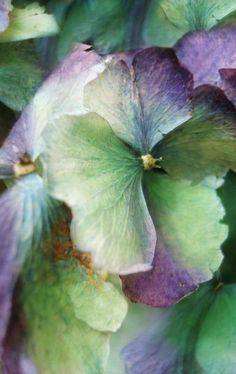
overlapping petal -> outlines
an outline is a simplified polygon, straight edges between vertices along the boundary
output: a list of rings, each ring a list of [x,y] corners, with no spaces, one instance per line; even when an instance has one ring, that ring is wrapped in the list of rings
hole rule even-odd
[[[219,72],[220,69],[227,68],[236,68],[236,27],[232,26],[227,26],[209,30],[211,31],[201,31],[188,34],[179,41],[175,47],[176,54],[180,62],[193,74],[195,87],[204,84],[212,84],[221,87],[221,78]]]
[[[27,255],[32,248],[36,248],[40,244],[42,232],[46,235],[51,223],[53,219],[54,203],[48,195],[43,187],[42,179],[36,175],[31,175],[19,180],[12,188],[3,193],[0,199],[0,207],[1,211],[0,218],[0,235],[1,239],[0,254],[0,304],[1,308],[0,329],[0,345],[5,334],[10,313],[12,295],[15,283],[21,267]]]
[[[149,8],[144,25],[144,39],[147,44],[157,45],[165,47],[172,47],[180,37],[191,31],[202,30],[207,30],[219,23],[221,20],[232,12],[236,10],[236,6],[234,0],[225,0],[224,2],[220,2],[217,0],[211,0],[207,1],[203,0],[197,0],[193,1],[189,0],[153,0]]]
[[[69,114],[78,114],[86,112],[83,105],[83,95],[84,85],[90,80],[95,78],[99,71],[103,70],[105,66],[105,57],[104,59],[92,51],[87,51],[88,46],[78,46],[62,65],[58,67],[55,71],[45,82],[41,87],[14,127],[11,133],[7,139],[1,151],[0,159],[17,159],[25,153],[29,154],[34,161],[42,151],[44,144],[42,144],[42,133],[49,123],[54,121],[62,115]]]
[[[213,175],[219,177],[223,176],[230,169],[236,171],[236,112],[234,106],[228,100],[220,89],[210,86],[201,86],[194,91],[192,101],[193,109],[192,118],[181,126],[167,135],[154,149],[153,154],[157,157],[162,159],[160,163],[166,172],[174,177],[191,180],[195,182],[199,182],[207,176]]]
[[[192,78],[190,73],[179,65],[179,63],[173,51],[167,49],[149,48],[137,53],[134,57],[133,64],[129,68],[123,61],[112,61],[103,72],[94,80],[85,87],[85,103],[91,111],[94,111],[106,119],[109,123],[116,135],[126,142],[145,154],[150,151],[155,144],[167,133],[190,118],[190,106],[189,102],[192,86]]]
[[[50,145],[47,151],[45,163],[48,187],[53,196],[66,202],[72,209],[73,214],[72,231],[72,236],[78,248],[83,251],[92,252],[94,265],[98,268],[113,272],[124,272],[143,271],[149,269],[152,261],[155,247],[156,237],[155,230],[145,202],[141,186],[142,168],[140,156],[115,136],[108,123],[96,114],[92,113],[84,116],[63,118],[50,127],[45,136]]]
[[[145,177],[145,194],[152,217],[156,226],[157,234],[157,241],[156,252],[153,264],[153,269],[148,272],[128,275],[122,278],[124,291],[129,298],[136,302],[142,302],[154,306],[164,306],[171,305],[187,294],[193,291],[201,283],[212,278],[213,272],[217,270],[222,260],[220,246],[227,236],[227,227],[220,223],[224,213],[222,206],[214,188],[205,183],[193,185],[189,182],[175,180],[166,175],[151,174]]]
[[[190,372],[215,374],[216,373],[233,373],[234,371],[236,362],[234,352],[236,348],[235,313],[235,285],[226,285],[218,290],[214,290],[212,284],[206,284],[195,293],[175,306],[163,311],[158,314],[156,326],[154,326],[144,334],[135,340],[124,349],[122,356],[126,363],[129,374],[148,374],[155,373],[162,374],[167,373]]]

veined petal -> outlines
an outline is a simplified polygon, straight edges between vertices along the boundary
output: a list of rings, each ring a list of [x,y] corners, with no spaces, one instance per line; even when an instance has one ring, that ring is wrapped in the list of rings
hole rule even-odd
[[[193,111],[192,118],[184,124],[169,134],[157,145],[153,151],[153,155],[158,158],[161,157],[160,164],[167,173],[174,177],[182,179],[187,179],[198,182],[204,179],[204,177],[212,175],[219,177],[224,176],[229,169],[236,171],[236,111],[233,105],[228,100],[220,89],[210,86],[201,86],[194,91],[193,98]]]
[[[196,87],[203,84],[211,84],[221,87],[221,78],[219,72],[220,69],[225,68],[236,68],[236,27],[232,26],[227,26],[209,30],[211,31],[201,31],[188,34],[179,41],[175,47],[176,54],[180,62],[193,74],[194,80],[194,86]]]
[[[217,0],[193,0],[152,0],[145,20],[143,36],[146,44],[153,45],[157,45],[165,47],[172,47],[181,36],[191,31],[202,30],[206,30],[218,24],[221,20],[232,12],[236,10],[236,6],[234,0],[225,0],[224,2],[220,2]]]
[[[167,133],[190,118],[189,96],[191,94],[192,82],[191,74],[179,65],[178,61],[173,51],[165,49],[153,48],[149,48],[135,54],[132,66],[128,67],[124,61],[112,61],[100,75],[86,86],[85,91],[85,102],[91,110],[97,113],[107,120],[117,136],[143,153],[148,153],[157,142]]]
[[[3,194],[0,199],[0,207],[1,211],[0,216],[0,235],[1,239],[0,252],[0,262],[1,266],[0,273],[0,307],[1,311],[0,326],[0,345],[4,337],[11,308],[11,299],[16,279],[20,268],[30,250],[37,247],[42,239],[41,235],[44,231],[45,235],[50,228],[50,224],[52,220],[53,210],[55,206],[53,201],[46,193],[42,183],[42,179],[36,175],[30,175],[17,181],[15,185],[5,192]]]
[[[193,372],[205,374],[226,373],[233,373],[235,369],[236,361],[234,353],[236,348],[235,309],[236,289],[234,284],[224,286],[218,289],[213,289],[213,284],[206,284],[195,293],[171,308],[164,310],[157,315],[157,320],[156,324],[141,336],[129,344],[123,351],[122,356],[126,363],[128,374],[147,374],[156,373],[160,374],[171,373]]]
[[[122,278],[124,291],[132,301],[139,302],[154,306],[166,306],[171,305],[197,288],[199,284],[212,278],[213,274],[218,268],[223,258],[219,248],[227,235],[227,227],[220,222],[224,215],[224,211],[214,189],[206,184],[191,185],[188,181],[177,181],[166,175],[151,173],[145,179],[145,194],[152,217],[156,225],[157,235],[157,241],[156,252],[153,264],[153,269],[148,272],[129,275]]]
[[[139,156],[130,148],[117,138],[106,121],[96,114],[92,113],[84,116],[62,118],[62,119],[50,127],[48,133],[45,133],[45,140],[50,145],[47,150],[45,164],[47,183],[50,193],[57,198],[67,203],[73,212],[72,235],[76,245],[81,251],[92,252],[93,262],[96,268],[111,272],[123,272],[143,271],[149,269],[153,258],[156,239],[155,230],[144,199],[141,183],[142,169],[142,162]]]

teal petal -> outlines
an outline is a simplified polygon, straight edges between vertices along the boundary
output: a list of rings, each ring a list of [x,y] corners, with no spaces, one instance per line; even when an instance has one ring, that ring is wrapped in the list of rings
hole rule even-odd
[[[149,9],[145,20],[143,36],[146,44],[151,45],[156,45],[166,47],[171,47],[185,34],[192,31],[209,29],[217,24],[222,19],[232,12],[236,10],[236,5],[234,0],[225,0],[223,3],[216,0],[211,0],[207,1],[203,0],[153,0]]]
[[[142,167],[141,159],[126,145],[115,136],[108,123],[96,114],[89,114],[81,117],[67,117],[57,121],[45,135],[45,141],[49,143],[45,163],[48,187],[53,196],[67,203],[71,208],[73,213],[72,230],[72,236],[76,245],[80,250],[92,253],[94,266],[99,269],[111,272],[130,272],[149,269],[152,262],[156,239],[155,230],[144,199],[141,185]]]

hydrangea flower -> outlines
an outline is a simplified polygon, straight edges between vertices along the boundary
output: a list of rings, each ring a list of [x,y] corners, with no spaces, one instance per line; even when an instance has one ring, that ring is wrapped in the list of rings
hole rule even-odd
[[[211,374],[218,373],[233,373],[235,370],[236,361],[234,353],[236,345],[235,316],[235,311],[236,289],[235,284],[229,284],[222,287],[209,283],[199,288],[197,292],[193,294],[173,307],[169,308],[157,313],[157,319],[155,325],[127,346],[123,351],[122,355],[127,367],[127,373],[132,374],[155,373],[161,374],[179,372],[179,373],[186,372],[207,373]]]
[[[222,257],[219,249],[227,234],[227,229],[220,222],[224,213],[214,190],[220,185],[209,176],[222,177],[229,168],[235,169],[233,157],[235,144],[233,133],[235,125],[235,109],[219,89],[209,86],[205,86],[193,91],[191,74],[179,65],[173,51],[155,48],[107,58],[104,70],[98,76],[85,86],[83,100],[84,112],[79,115],[62,116],[48,125],[44,135],[45,148],[43,160],[47,186],[53,196],[69,205],[73,211],[72,237],[77,246],[83,251],[92,252],[94,267],[122,274],[137,273],[123,278],[125,291],[131,299],[157,306],[169,305],[195,289],[199,283],[211,278],[214,271],[219,267]]]
[[[65,372],[68,368],[76,372],[79,366],[86,373],[96,373],[102,370],[107,360],[109,349],[109,338],[111,333],[118,329],[127,312],[127,305],[123,297],[110,282],[106,282],[89,267],[89,274],[83,261],[77,260],[73,253],[74,249],[67,230],[65,237],[57,237],[56,243],[52,241],[56,222],[63,215],[61,205],[50,196],[43,181],[40,160],[37,160],[42,146],[38,125],[47,126],[38,116],[39,122],[29,121],[37,113],[46,114],[34,103],[46,98],[40,92],[12,130],[0,151],[0,175],[10,187],[1,195],[0,202],[0,232],[1,240],[0,263],[0,282],[1,286],[0,295],[1,314],[0,323],[0,343],[5,345],[2,352],[3,365],[13,367],[13,372],[25,364],[25,355],[30,357],[42,371],[53,370]],[[78,84],[74,93],[79,97],[89,72],[83,72],[80,61],[76,66],[75,74]],[[44,84],[48,92],[55,86],[55,79],[60,78],[62,71],[72,64],[75,54]],[[15,296],[17,300],[16,314],[20,321],[16,327],[11,321],[6,332]],[[69,257],[55,261],[52,257],[56,247],[58,253],[61,247],[66,254],[69,250]],[[48,115],[44,119],[50,121],[55,114],[52,100]],[[71,77],[67,76],[63,83],[65,98],[67,94],[65,88],[67,83],[72,83]],[[94,359],[85,357],[95,350]],[[72,335],[65,335],[67,326]],[[35,338],[38,345],[31,344]],[[22,317],[25,324],[22,332]],[[91,52],[91,62],[95,62]],[[63,99],[59,93],[57,100]],[[45,324],[41,325],[43,315]],[[27,336],[26,341],[19,338]],[[81,58],[84,52],[79,52]],[[56,335],[58,340],[54,341]]]

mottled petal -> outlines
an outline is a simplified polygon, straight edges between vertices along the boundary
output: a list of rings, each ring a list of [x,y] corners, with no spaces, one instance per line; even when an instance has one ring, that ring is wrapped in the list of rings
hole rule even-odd
[[[149,152],[154,145],[167,133],[185,121],[190,117],[189,97],[191,93],[192,83],[191,74],[179,65],[177,58],[172,50],[153,48],[149,48],[137,53],[133,62],[133,66],[129,68],[123,61],[114,61],[110,63],[101,75],[96,79],[87,85],[85,89],[85,101],[91,110],[96,112],[107,120],[117,136],[143,153]]]
[[[220,177],[224,175],[230,169],[236,171],[236,111],[232,103],[228,100],[220,89],[209,86],[201,86],[195,90],[193,97],[193,113],[191,119],[168,135],[154,148],[153,153],[157,158],[162,157],[160,164],[167,173],[174,177],[192,180],[198,182],[204,179],[204,177],[212,175]]]
[[[0,7],[0,32],[2,32],[8,27],[9,21],[9,13],[12,9],[11,0],[1,0]]]
[[[98,275],[88,274],[78,261],[74,260],[62,261],[54,261],[49,257],[43,257],[42,252],[37,255],[28,263],[22,276],[22,309],[26,321],[25,332],[27,339],[24,344],[25,352],[33,361],[40,372],[47,374],[56,373],[60,374],[69,373],[73,374],[80,373],[91,374],[104,373],[105,365],[109,354],[110,324],[109,320],[116,319],[116,328],[113,324],[114,332],[120,326],[127,312],[127,306],[123,296],[117,292],[119,299],[119,304],[114,300],[114,289],[110,294],[110,306],[115,302],[114,308],[109,307],[109,294],[103,311],[104,315],[100,314],[104,294],[103,281]],[[101,305],[91,298],[91,290],[95,298],[101,297]],[[99,321],[95,322],[95,316],[102,319],[104,324],[107,323],[107,330]],[[74,292],[79,286],[82,291],[77,299]],[[99,327],[99,331],[91,327],[91,322]],[[85,310],[86,306],[88,315],[85,319]],[[34,277],[32,277],[32,268],[34,272]],[[94,318],[90,318],[93,312]],[[87,296],[90,301],[89,306]]]
[[[214,189],[206,184],[193,185],[189,182],[183,181],[176,181],[166,175],[153,174],[145,178],[145,195],[148,200],[148,206],[156,226],[157,234],[157,241],[156,252],[153,264],[153,269],[148,272],[135,274],[122,277],[124,291],[132,301],[139,302],[154,306],[167,306],[174,303],[194,290],[201,283],[212,278],[213,272],[217,270],[223,258],[219,248],[227,235],[227,227],[220,223],[224,213],[223,209]]]
[[[218,28],[208,31],[201,31],[188,34],[181,39],[177,44],[175,48],[176,53],[179,60],[193,75],[194,79],[194,86],[196,87],[203,84],[209,84],[221,86],[221,78],[219,73],[219,69],[226,68],[236,68],[236,27],[231,26],[222,28]]]
[[[195,293],[175,306],[162,311],[157,314],[157,323],[145,333],[129,344],[122,352],[122,356],[126,364],[128,374],[149,374],[156,373],[160,374],[173,373],[206,373],[210,374],[221,373],[234,373],[236,362],[235,356],[236,342],[236,324],[235,312],[236,288],[234,284],[224,286],[218,289],[213,289],[213,284],[206,284]]]
[[[118,330],[127,312],[128,306],[125,299],[113,284],[104,280],[101,276],[91,271],[88,275],[85,268],[76,266],[78,264],[68,264],[62,265],[61,271],[64,275],[62,287],[62,292],[67,293],[74,307],[74,313],[77,319],[87,323],[92,328],[98,331],[109,332],[114,332]]]
[[[46,155],[45,164],[45,169],[47,177],[47,183],[50,193],[57,198],[67,203],[73,212],[72,235],[76,245],[81,251],[92,252],[94,264],[96,268],[112,272],[124,272],[143,271],[149,269],[153,258],[156,239],[155,230],[144,199],[141,183],[142,171],[142,162],[139,156],[130,148],[115,136],[108,123],[96,114],[92,113],[84,116],[70,117],[63,118],[50,127],[45,135],[45,141],[49,144]]]

